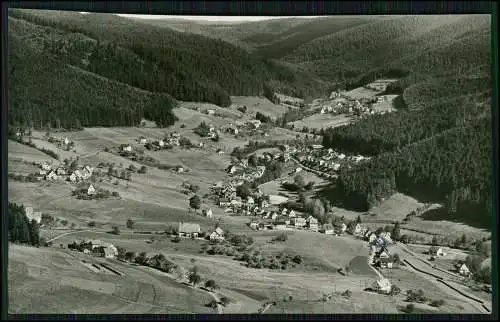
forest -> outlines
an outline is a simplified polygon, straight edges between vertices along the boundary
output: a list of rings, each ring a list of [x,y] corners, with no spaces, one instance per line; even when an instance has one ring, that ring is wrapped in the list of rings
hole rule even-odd
[[[398,191],[412,195],[422,202],[443,202],[450,213],[470,212],[463,214],[469,220],[480,222],[484,225],[490,224],[492,205],[491,189],[492,173],[491,157],[492,153],[491,134],[491,117],[488,113],[486,117],[479,118],[423,141],[408,146],[396,152],[383,153],[363,165],[344,170],[340,174],[337,188],[343,195],[346,203],[366,211],[381,200],[390,196],[393,192]],[[477,212],[484,214],[478,217]]]

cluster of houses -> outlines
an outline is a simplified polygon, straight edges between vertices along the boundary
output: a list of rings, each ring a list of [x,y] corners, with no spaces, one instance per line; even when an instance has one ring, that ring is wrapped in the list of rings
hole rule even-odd
[[[281,230],[304,229],[309,230],[314,232],[318,232],[319,230],[318,220],[311,216],[305,218],[297,215],[293,209],[288,209],[284,208],[277,212],[273,211],[262,212],[260,219],[254,219],[249,223],[249,227],[255,230]]]
[[[40,181],[42,180],[53,181],[61,179],[70,181],[74,183],[82,182],[88,180],[92,175],[94,170],[92,166],[86,165],[72,171],[61,165],[54,167],[50,164],[46,162],[40,163],[40,168],[35,178]]]
[[[178,236],[180,237],[195,238],[199,238],[201,232],[201,228],[199,224],[195,223],[179,222],[178,227]],[[225,241],[225,233],[220,227],[216,227],[211,233],[207,235],[207,239],[211,241]]]
[[[339,153],[331,148],[325,150],[322,146],[316,145],[310,147],[301,149],[296,153],[296,157],[299,162],[311,168],[314,168],[320,171],[336,173],[343,167],[348,166],[353,163],[355,164],[370,158],[359,155],[348,156],[342,153]]]
[[[143,136],[138,137],[137,143],[142,145],[147,146],[155,150],[160,150],[166,148],[180,145],[180,139],[181,137],[179,133],[173,132],[168,135],[162,139],[149,139]],[[133,147],[129,144],[122,144],[119,149],[123,152],[131,153],[133,151]]]
[[[86,241],[75,241],[71,244],[68,244],[68,249],[76,250],[90,255],[108,258],[114,258],[118,256],[118,252],[117,248],[113,245],[109,243],[105,243],[98,240],[90,240]]]
[[[51,144],[52,143],[56,144],[58,148],[69,150],[74,144],[74,142],[67,137],[57,137],[53,136],[48,139],[48,140]]]
[[[343,114],[353,114],[359,116],[365,116],[377,114],[379,113],[373,108],[373,103],[381,103],[386,99],[382,96],[370,99],[366,98],[354,99],[345,94],[345,92],[337,91],[331,94],[329,100],[318,99],[313,101],[310,107],[320,110],[320,114],[332,114],[336,115]],[[381,110],[380,114],[384,114],[386,112]]]
[[[226,172],[231,175],[235,179],[244,182],[250,182],[261,177],[264,174],[266,167],[264,166],[248,167],[246,160],[237,164],[231,164],[226,168]]]

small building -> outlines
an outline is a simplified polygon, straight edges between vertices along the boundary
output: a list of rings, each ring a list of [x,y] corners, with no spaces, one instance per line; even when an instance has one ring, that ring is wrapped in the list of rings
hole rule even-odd
[[[278,214],[276,213],[272,213],[272,216],[271,214],[270,219],[275,220],[278,218]]]
[[[315,218],[311,216],[309,216],[306,221],[308,226],[309,230],[317,232],[318,230],[318,220]]]
[[[197,238],[199,234],[201,231],[200,225],[195,223],[188,223],[180,222],[178,228],[179,237],[180,236],[184,236],[188,237]]]
[[[184,168],[180,166],[176,168],[176,172],[179,173],[183,173],[184,172]]]
[[[83,253],[86,254],[90,254],[90,250],[86,248],[84,250],[83,248]]]
[[[59,175],[65,175],[67,174],[66,169],[62,167],[58,167],[56,170],[56,174]]]
[[[305,218],[301,217],[295,217],[293,221],[295,227],[297,228],[301,228],[307,225],[306,220]]]
[[[429,250],[429,255],[434,256],[445,256],[446,254],[441,247],[432,246]]]
[[[369,244],[370,243],[372,243],[376,241],[377,237],[375,233],[370,233],[368,237]]]
[[[227,207],[231,206],[231,202],[227,199],[220,199],[219,202],[219,206],[222,207]]]
[[[225,153],[222,149],[219,149],[215,152],[219,155],[221,155]]]
[[[254,205],[255,203],[254,198],[250,196],[247,198],[247,205]]]
[[[224,231],[219,227],[218,227],[210,234],[209,239],[212,241],[222,241],[225,239],[224,235]]]
[[[122,151],[127,152],[132,152],[132,148],[130,144],[126,145],[122,145]]]
[[[258,222],[253,221],[249,223],[249,227],[255,230],[258,230],[259,224]]]
[[[391,290],[391,286],[392,286],[389,280],[385,278],[383,278],[376,281],[372,284],[372,288],[379,293],[385,294],[389,294]]]
[[[286,230],[286,222],[284,221],[278,221],[274,223],[274,229],[277,230]]]
[[[207,209],[209,210],[203,210],[202,212],[204,216],[208,218],[212,218],[213,217],[213,213],[211,208]]]
[[[334,229],[324,229],[323,232],[325,235],[334,235],[335,233]]]
[[[356,235],[360,235],[362,230],[362,228],[360,224],[358,223],[357,223],[354,229],[354,234]]]
[[[43,162],[41,166],[41,169],[47,171],[51,170],[52,169],[51,165],[45,162]]]
[[[38,223],[42,222],[41,221],[42,213],[40,212],[35,212],[33,208],[34,207],[25,207],[25,211],[26,217],[30,220],[34,220]]]
[[[46,176],[46,180],[57,180],[58,178],[58,177],[55,171],[54,170],[50,170],[48,174]]]
[[[77,182],[78,179],[75,173],[72,173],[69,178],[70,181],[74,183]]]
[[[292,209],[291,209],[288,214],[288,217],[291,218],[295,218],[296,216],[296,214],[294,210]]]
[[[158,142],[158,146],[160,147],[164,147],[165,145],[165,141],[162,139],[161,138]]]
[[[94,188],[93,184],[90,184],[87,190],[87,195],[94,195],[96,191],[95,186]]]
[[[140,137],[139,139],[139,143],[142,144],[146,144],[147,143],[147,139],[144,137]]]
[[[208,115],[214,115],[215,114],[215,110],[211,109],[208,109],[207,112]]]
[[[471,273],[469,269],[466,265],[467,264],[463,263],[458,267],[458,273],[461,275],[466,277],[470,277],[471,275]]]
[[[343,222],[340,226],[340,231],[341,233],[345,233],[346,229],[347,229],[347,225],[344,223]]]

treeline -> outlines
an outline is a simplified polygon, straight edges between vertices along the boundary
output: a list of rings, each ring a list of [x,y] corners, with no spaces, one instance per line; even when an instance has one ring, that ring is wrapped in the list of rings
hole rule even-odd
[[[86,68],[99,74],[146,90],[164,92],[184,101],[204,101],[223,106],[231,105],[230,95],[258,95],[262,94],[264,84],[279,84],[279,90],[292,94],[304,95],[310,91],[321,90],[321,83],[313,80],[311,75],[293,70],[277,62],[269,61],[248,54],[245,50],[220,40],[207,38],[203,36],[180,32],[143,23],[109,14],[94,14],[84,15],[56,12],[39,12],[28,10],[11,10],[8,15],[32,22],[40,26],[48,26],[65,33],[80,33],[99,42],[91,48]],[[72,42],[78,37],[72,37]]]
[[[339,176],[338,187],[344,195],[346,203],[359,205],[366,210],[384,198],[389,197],[394,191],[401,191],[417,197],[420,201],[443,202],[451,213],[474,209],[476,211],[464,214],[469,220],[487,222],[491,214],[491,173],[491,156],[492,152],[491,135],[491,117],[484,117],[470,122],[465,126],[461,126],[425,141],[406,147],[399,152],[382,154],[371,161],[362,165],[343,170]]]
[[[20,126],[42,128],[46,126],[70,129],[79,129],[83,127],[98,126],[135,126],[140,124],[142,118],[153,120],[160,126],[172,125],[176,119],[172,112],[176,102],[166,94],[141,91],[126,84],[101,77],[79,68],[64,64],[55,56],[48,51],[40,50],[40,45],[24,38],[30,35],[19,35],[15,33],[16,27],[27,23],[13,19],[9,19],[9,69],[10,96],[9,125],[15,127]],[[50,38],[50,34],[41,36]]]
[[[477,117],[482,112],[486,112],[485,108],[479,106],[475,96],[464,96],[430,105],[426,107],[424,111],[401,110],[393,113],[368,117],[350,125],[328,129],[323,132],[323,145],[345,151],[365,155],[376,155],[384,152],[393,151],[418,141],[437,135],[442,132],[465,124],[472,119]]]
[[[34,246],[40,246],[40,236],[39,225],[35,219],[30,220],[26,215],[25,209],[23,205],[18,205],[15,203],[8,202],[8,237],[10,242],[33,245]]]

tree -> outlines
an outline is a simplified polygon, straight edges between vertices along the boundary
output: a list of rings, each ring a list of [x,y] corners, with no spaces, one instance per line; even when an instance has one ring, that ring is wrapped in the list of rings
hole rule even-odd
[[[147,171],[147,167],[143,165],[138,171],[138,173],[145,174]]]
[[[431,239],[431,244],[432,246],[436,246],[438,245],[438,241],[436,236],[433,236],[432,241]]]
[[[251,194],[251,190],[249,185],[246,183],[244,183],[236,187],[236,194],[243,199],[247,199]]]
[[[91,221],[88,223],[88,227],[95,227],[96,225],[95,221]]]
[[[195,209],[195,213],[201,206],[201,200],[199,196],[197,195],[195,195],[189,199],[189,204],[190,208]]]
[[[230,299],[228,297],[224,296],[220,299],[220,300],[223,306],[225,306],[230,303]]]
[[[147,259],[146,252],[142,252],[136,257],[135,258],[135,262],[140,265],[144,265],[146,263]]]
[[[466,244],[468,240],[467,241],[467,237],[464,233],[461,237],[460,241],[462,245],[465,245]]]
[[[296,186],[300,189],[304,188],[306,184],[305,180],[303,176],[299,174],[297,174],[294,178],[294,182]]]
[[[129,218],[126,223],[126,227],[129,229],[133,229],[134,223],[134,221],[133,220]]]
[[[356,223],[359,224],[362,222],[361,219],[360,215],[358,215],[356,219]]]
[[[400,239],[401,235],[400,230],[400,226],[399,222],[396,222],[394,225],[394,226],[391,233],[391,238],[396,241],[398,241]],[[358,217],[359,219],[359,216]]]
[[[113,226],[112,230],[112,234],[119,235],[120,233],[119,227],[117,226]]]
[[[248,165],[253,166],[251,167],[256,167],[258,164],[258,162],[256,154],[253,154],[249,156],[248,161]]]
[[[196,266],[194,266],[190,272],[188,280],[190,281],[188,282],[194,285],[192,286],[195,286],[200,283],[201,279],[201,277],[198,273],[198,270]]]
[[[211,290],[214,291],[214,290],[219,288],[219,287],[215,281],[211,279],[209,280],[207,280],[204,285],[205,285],[206,288]]]

